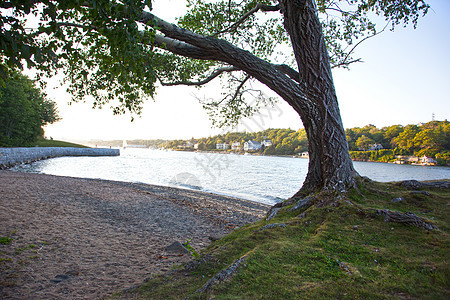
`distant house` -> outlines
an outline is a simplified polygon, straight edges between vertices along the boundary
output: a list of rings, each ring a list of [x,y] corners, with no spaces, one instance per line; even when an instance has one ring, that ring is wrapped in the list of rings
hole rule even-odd
[[[189,149],[193,148],[194,145],[195,144],[189,141],[188,141],[184,144],[182,144],[178,146],[178,148],[185,149]]]
[[[195,143],[197,144],[194,144],[194,149],[198,150],[199,146],[199,143]]]
[[[234,150],[240,150],[241,148],[240,143],[238,142],[234,142],[233,144],[232,142],[231,149]]]
[[[426,165],[436,165],[437,163],[438,162],[434,159],[430,157],[424,156],[422,157],[421,157],[419,161],[420,161],[421,164]]]
[[[418,164],[419,162],[419,157],[413,156],[403,156],[400,155],[396,156],[396,161],[393,162],[396,164]]]
[[[409,163],[419,163],[419,157],[413,156],[406,156],[406,161]]]
[[[226,150],[230,148],[229,147],[230,145],[226,143],[217,143],[216,145],[216,149],[222,150]]]
[[[261,144],[259,142],[250,140],[249,141],[244,143],[244,150],[247,151],[256,151],[261,149]]]
[[[370,145],[368,150],[380,150],[384,149],[382,145],[380,144],[375,143],[375,144]]]
[[[261,144],[263,146],[267,148],[268,147],[272,146],[272,144],[271,140],[268,140],[266,139],[262,141]]]

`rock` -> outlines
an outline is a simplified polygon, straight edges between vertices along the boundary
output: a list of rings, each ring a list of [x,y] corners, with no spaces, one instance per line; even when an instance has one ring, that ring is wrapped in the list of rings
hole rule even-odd
[[[53,279],[49,280],[54,283],[59,283],[70,278],[69,277],[68,275],[56,275]]]
[[[425,182],[421,182],[414,180],[407,180],[399,183],[399,185],[406,188],[410,190],[417,190],[420,188],[433,188],[446,189],[450,188],[450,181],[437,181]]]
[[[173,243],[165,248],[166,251],[172,252],[185,253],[189,253],[189,250],[184,247],[180,242],[177,241]]]
[[[217,236],[208,236],[208,239],[213,242],[218,240],[221,238]]]
[[[393,203],[396,203],[403,202],[405,199],[401,197],[396,197],[398,198],[394,198],[390,201]]]
[[[342,270],[349,275],[353,274],[352,273],[349,268],[345,262],[340,262],[339,265]]]
[[[401,181],[399,185],[406,188],[410,190],[416,190],[420,188],[421,186],[420,182],[419,182],[416,180],[407,180],[405,181]]]
[[[71,277],[80,276],[81,274],[81,272],[77,270],[71,270],[65,273],[66,274],[62,274],[56,275],[53,279],[49,280],[54,283],[59,283],[66,280],[70,279]]]

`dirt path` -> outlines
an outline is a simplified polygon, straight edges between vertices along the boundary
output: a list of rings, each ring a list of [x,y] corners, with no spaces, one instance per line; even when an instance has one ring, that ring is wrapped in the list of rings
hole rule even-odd
[[[189,260],[191,255],[178,252],[166,251],[166,247],[176,241],[184,243],[191,238],[191,245],[198,251],[209,243],[208,236],[221,236],[236,227],[261,218],[269,208],[265,205],[229,197],[172,188],[117,182],[0,171],[0,239],[0,279],[0,299],[98,299],[140,283],[151,276],[168,270],[175,264]]]

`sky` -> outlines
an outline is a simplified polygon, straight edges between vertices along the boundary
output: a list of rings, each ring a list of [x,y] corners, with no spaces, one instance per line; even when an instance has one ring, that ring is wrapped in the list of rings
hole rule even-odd
[[[370,124],[380,127],[398,124],[405,125],[431,121],[433,113],[436,120],[450,119],[450,51],[450,0],[430,0],[431,9],[427,15],[419,20],[417,29],[398,27],[394,32],[388,31],[366,41],[357,48],[356,55],[362,58],[363,63],[353,64],[349,70],[338,69],[332,70],[343,122],[345,128],[360,127]],[[58,77],[48,80],[47,95],[57,103],[62,120],[45,128],[45,136],[60,140],[73,141],[124,139],[184,139],[206,137],[225,132],[229,129],[212,128],[210,120],[197,99],[217,94],[218,85],[212,85],[200,90],[188,87],[169,87],[159,88],[156,97],[145,102],[141,116],[132,121],[130,115],[114,116],[111,110],[106,107],[100,110],[91,108],[92,103],[75,103],[68,105],[70,97],[60,85]],[[268,128],[290,128],[296,130],[303,127],[300,119],[290,106],[280,99],[274,108],[263,108],[260,115],[242,121],[236,130],[257,131]],[[154,1],[154,14],[172,22],[176,16],[183,13],[183,0]],[[270,90],[264,90],[267,95],[274,96]]]

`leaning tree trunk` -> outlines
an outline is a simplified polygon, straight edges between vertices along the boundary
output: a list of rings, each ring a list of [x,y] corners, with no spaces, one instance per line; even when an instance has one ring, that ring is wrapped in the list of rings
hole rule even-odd
[[[348,149],[348,145],[340,114],[330,66],[329,58],[320,22],[317,14],[314,0],[281,0],[280,5],[284,18],[284,25],[290,37],[298,67],[300,75],[300,87],[312,104],[305,111],[304,106],[298,104],[301,99],[285,99],[300,115],[307,134],[309,145],[309,168],[307,177],[299,193],[324,189],[342,191],[349,187],[354,185],[354,179],[356,175]]]
[[[321,26],[315,8],[315,0],[279,0],[280,8],[284,16],[284,25],[290,37],[296,59],[298,64],[299,74],[294,70],[284,65],[275,65],[263,60],[248,52],[224,40],[200,35],[180,28],[174,25],[161,20],[149,13],[144,13],[144,23],[151,21],[158,25],[159,29],[170,39],[160,42],[166,49],[176,54],[197,59],[223,61],[245,72],[270,88],[291,105],[299,114],[305,127],[308,139],[310,157],[309,168],[306,180],[297,195],[322,190],[333,190],[341,192],[354,185],[356,174],[348,150],[348,146],[341,119],[331,71],[329,59]]]

